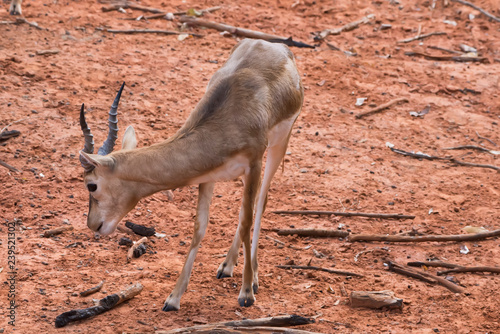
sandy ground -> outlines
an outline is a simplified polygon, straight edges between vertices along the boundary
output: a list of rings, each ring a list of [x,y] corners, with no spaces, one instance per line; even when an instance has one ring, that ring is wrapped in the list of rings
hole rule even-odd
[[[124,219],[155,228],[167,237],[151,239],[149,253],[126,264],[127,248],[117,243],[123,232],[97,240],[86,226],[88,199],[77,154],[84,144],[77,117],[82,102],[87,105],[87,118],[99,146],[105,138],[107,112],[121,81],[127,83],[119,108],[120,139],[126,126],[134,124],[141,147],[155,143],[174,135],[200,98],[210,77],[224,63],[238,38],[223,36],[214,30],[193,29],[205,37],[180,40],[176,36],[111,34],[98,28],[178,30],[178,20],[127,21],[145,13],[135,10],[103,12],[96,1],[25,1],[22,8],[26,19],[38,23],[42,31],[25,24],[0,25],[0,126],[21,131],[21,135],[0,145],[0,159],[20,170],[18,174],[0,166],[0,269],[0,328],[5,332],[107,333],[146,332],[231,320],[289,314],[314,317],[317,323],[300,328],[314,332],[369,333],[387,332],[452,333],[500,332],[498,320],[500,280],[494,273],[457,273],[450,277],[467,291],[457,295],[446,289],[387,271],[384,260],[401,262],[435,259],[463,265],[500,265],[500,242],[496,239],[475,242],[365,243],[336,238],[324,239],[278,236],[272,229],[293,227],[337,228],[355,233],[395,234],[413,231],[429,234],[463,234],[466,225],[497,229],[500,216],[500,174],[492,169],[462,166],[441,160],[421,160],[393,153],[385,144],[389,142],[399,149],[439,156],[452,156],[464,162],[500,166],[498,155],[471,150],[446,152],[443,148],[470,144],[497,151],[500,144],[500,63],[500,23],[488,20],[474,9],[452,2],[445,8],[444,1],[251,1],[149,1],[141,4],[171,12],[222,5],[222,10],[205,15],[206,19],[294,38],[315,45],[312,33],[341,26],[372,13],[376,17],[370,23],[325,40],[342,51],[331,50],[324,42],[314,49],[293,48],[305,88],[305,103],[291,138],[284,170],[278,172],[271,187],[260,245],[260,289],[253,307],[243,308],[236,303],[241,281],[241,262],[232,278],[216,280],[215,273],[234,236],[243,184],[237,180],[216,185],[209,230],[198,255],[189,287],[178,312],[162,313],[161,306],[175,284],[190,244],[197,194],[196,186],[176,190],[172,202],[162,193],[143,200]],[[135,282],[144,284],[143,293],[106,314],[56,330],[53,321],[61,312],[93,305],[92,298],[100,299]],[[391,290],[404,301],[403,310],[351,309],[346,291]],[[269,211],[284,209],[415,214],[415,219],[395,220],[341,217],[276,215]],[[404,54],[409,51],[451,56],[430,46],[459,50],[459,44],[474,46],[485,63],[430,60]],[[16,258],[15,300],[17,306],[15,327],[9,326],[8,237],[9,224],[15,226]],[[291,263],[351,271],[362,274],[362,278],[339,276],[323,272],[278,269],[275,265]],[[358,120],[354,115],[402,96],[410,101]],[[50,238],[41,237],[42,231],[70,224],[75,230]],[[438,31],[447,33],[404,44],[397,41],[418,35]],[[498,2],[483,0],[474,2],[499,17]],[[81,298],[78,293],[105,280],[102,292]],[[0,21],[13,20],[3,3]],[[429,112],[421,118],[409,115],[430,106]],[[58,54],[38,55],[42,50],[58,50]],[[356,106],[357,98],[366,98],[363,105]],[[265,237],[279,239],[285,247]],[[460,253],[464,245],[470,252]]]

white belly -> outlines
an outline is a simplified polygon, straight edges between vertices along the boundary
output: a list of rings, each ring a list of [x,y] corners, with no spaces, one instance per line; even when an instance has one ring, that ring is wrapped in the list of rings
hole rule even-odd
[[[243,155],[237,155],[233,157],[228,159],[224,164],[213,170],[205,174],[199,176],[193,179],[190,183],[193,184],[197,184],[209,182],[214,182],[231,180],[236,178],[242,175],[249,167],[250,163],[248,158]]]

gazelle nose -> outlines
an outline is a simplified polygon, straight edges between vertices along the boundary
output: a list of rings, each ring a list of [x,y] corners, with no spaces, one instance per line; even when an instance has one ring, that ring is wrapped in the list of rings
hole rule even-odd
[[[101,222],[101,223],[97,229],[96,232],[99,232],[103,225],[103,222]]]

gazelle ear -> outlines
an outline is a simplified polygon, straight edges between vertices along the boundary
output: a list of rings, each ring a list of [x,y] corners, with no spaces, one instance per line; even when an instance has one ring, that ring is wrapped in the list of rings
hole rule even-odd
[[[122,144],[122,149],[135,149],[137,145],[137,141],[135,131],[133,127],[129,126],[127,128],[123,137]]]
[[[86,171],[90,171],[95,168],[102,167],[113,167],[114,163],[114,160],[110,157],[97,155],[95,154],[89,154],[82,151],[80,151],[80,160],[82,165],[85,169]]]

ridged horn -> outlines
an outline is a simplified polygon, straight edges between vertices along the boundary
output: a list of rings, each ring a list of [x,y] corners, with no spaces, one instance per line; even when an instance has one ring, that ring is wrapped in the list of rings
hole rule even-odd
[[[93,154],[94,148],[94,143],[93,136],[90,129],[87,124],[85,117],[84,106],[84,104],[82,104],[80,114],[80,124],[82,131],[84,135],[85,143],[83,151],[86,153]]]
[[[121,87],[116,96],[111,108],[109,112],[108,125],[109,123],[109,130],[107,138],[103,145],[99,148],[98,153],[100,155],[106,155],[112,152],[117,138],[118,129],[117,122],[118,124],[117,115],[117,111],[118,105],[123,89],[125,85],[125,81]]]
[[[83,103],[81,108],[80,115],[80,124],[82,131],[84,135],[85,143],[83,150],[83,152],[91,154],[93,154],[94,150],[94,143],[93,136],[90,129],[87,124],[85,117],[84,107]],[[80,157],[80,161],[86,172],[87,171],[90,171],[95,167],[84,160],[83,160],[81,156]]]

